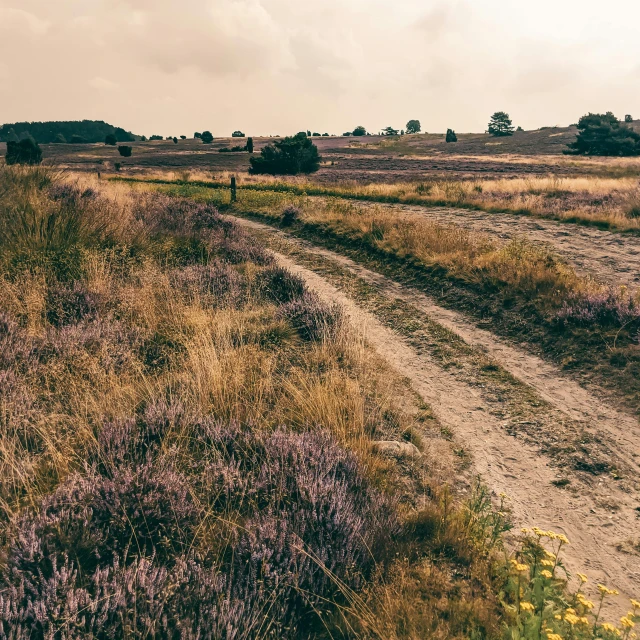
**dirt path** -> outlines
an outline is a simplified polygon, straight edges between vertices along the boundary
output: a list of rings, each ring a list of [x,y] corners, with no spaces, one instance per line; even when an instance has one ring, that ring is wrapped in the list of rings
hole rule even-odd
[[[529,240],[550,246],[580,271],[591,274],[601,281],[616,286],[640,286],[640,237],[605,231],[596,228],[558,222],[525,216],[501,213],[490,213],[445,207],[428,207],[405,205],[383,204],[383,208],[393,208],[406,215],[417,215],[446,224],[456,224],[476,232],[482,232],[500,240],[507,240],[517,236],[526,236]],[[371,207],[372,203],[355,203],[356,206]]]
[[[480,389],[466,382],[424,352],[415,348],[396,331],[386,326],[323,277],[280,254],[275,254],[279,262],[301,276],[324,298],[341,303],[353,321],[366,327],[367,339],[385,359],[410,380],[415,389],[431,407],[440,422],[449,429],[472,457],[474,468],[496,494],[503,492],[509,496],[516,526],[537,526],[564,532],[572,543],[564,553],[571,572],[585,571],[593,581],[614,586],[627,597],[637,596],[640,591],[640,561],[638,556],[620,551],[615,544],[637,537],[640,526],[637,509],[640,505],[638,496],[640,427],[635,419],[606,406],[584,389],[558,372],[552,365],[503,343],[488,332],[474,326],[459,314],[438,307],[427,296],[392,281],[332,252],[287,237],[289,242],[336,262],[359,278],[371,283],[388,297],[409,302],[418,315],[426,315],[483,351],[557,410],[585,424],[585,428],[602,439],[624,464],[631,479],[631,485],[622,486],[610,477],[599,477],[572,492],[553,485],[558,473],[538,448],[509,433]],[[286,238],[284,234],[260,223],[237,219],[244,225]],[[627,605],[621,595],[619,612]]]

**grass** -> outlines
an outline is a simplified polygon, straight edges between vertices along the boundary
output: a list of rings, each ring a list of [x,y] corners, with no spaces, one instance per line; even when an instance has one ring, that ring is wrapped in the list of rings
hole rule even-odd
[[[493,213],[508,213],[531,216],[619,231],[635,233],[640,230],[640,219],[637,215],[639,192],[637,178],[563,177],[558,176],[484,180],[463,180],[427,179],[423,181],[363,184],[345,182],[324,186],[301,179],[258,178],[242,174],[238,180],[238,188],[242,190],[270,191],[283,192],[300,196],[325,196],[371,202],[428,206],[447,206],[477,210]],[[195,186],[226,188],[229,183],[227,174],[216,174],[212,180],[201,174],[194,174],[179,182],[189,182]],[[172,182],[165,177],[144,179],[156,183]]]

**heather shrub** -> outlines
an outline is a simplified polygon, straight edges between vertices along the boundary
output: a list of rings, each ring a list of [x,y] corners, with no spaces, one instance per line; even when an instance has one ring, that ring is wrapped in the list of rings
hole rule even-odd
[[[172,286],[181,291],[190,299],[200,299],[204,305],[210,305],[216,308],[230,307],[239,308],[244,305],[247,288],[246,279],[235,269],[227,263],[216,260],[206,265],[192,265],[184,268],[171,271],[169,275]]]
[[[40,147],[33,138],[27,137],[18,142],[8,141],[5,159],[7,165],[39,165],[42,161],[42,152]]]
[[[343,324],[343,313],[338,305],[329,305],[321,301],[316,294],[307,291],[302,296],[282,305],[278,311],[278,317],[285,319],[295,327],[303,338],[313,341],[336,338]]]
[[[70,285],[61,285],[49,288],[47,295],[46,308],[46,316],[49,323],[58,326],[78,322],[86,318],[90,319],[96,316],[99,304],[99,297],[96,293],[89,291],[83,283],[77,281]]]
[[[132,147],[127,145],[119,145],[118,149],[120,156],[125,157],[131,157],[132,153]]]
[[[620,122],[611,111],[604,114],[596,114],[590,113],[580,118],[578,125],[578,134],[576,140],[569,145],[565,153],[601,156],[635,156],[640,155],[640,134],[627,124]]]
[[[588,327],[603,326],[622,326],[640,322],[640,301],[624,292],[609,289],[602,291],[580,295],[572,295],[555,315],[555,320],[559,323],[565,325],[579,325]]]
[[[288,270],[279,266],[274,266],[263,270],[256,276],[256,286],[259,293],[266,299],[277,304],[285,304],[290,302],[303,296],[307,290],[304,282],[300,277],[293,274]]]
[[[299,208],[294,205],[288,205],[284,210],[282,215],[281,222],[281,226],[290,226],[295,223],[299,221],[301,217],[301,212]]]

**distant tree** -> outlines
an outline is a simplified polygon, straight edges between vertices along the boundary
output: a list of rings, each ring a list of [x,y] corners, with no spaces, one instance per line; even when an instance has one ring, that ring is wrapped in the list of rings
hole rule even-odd
[[[524,132],[524,129],[520,126],[519,125],[516,129],[516,132]]]
[[[174,144],[178,144],[178,139],[179,138],[175,137],[173,139]]]
[[[140,140],[144,142],[148,141],[147,140],[147,137],[143,135],[144,136],[141,136]]]
[[[163,137],[159,135],[153,135],[150,137],[150,141],[154,141],[163,140]]]
[[[405,132],[403,128],[400,132],[400,135],[403,136],[405,135]]]
[[[210,144],[213,142],[214,138],[210,131],[204,131],[201,135],[201,139],[204,144]]]
[[[199,132],[195,132],[194,135],[194,139],[200,139],[202,138],[202,134]]]
[[[329,137],[329,134],[328,133],[324,133],[323,132],[322,137]]]
[[[409,121],[408,122],[406,126],[406,133],[409,134],[415,134],[420,132],[421,130],[421,124],[419,120],[414,119]]]
[[[40,148],[33,138],[29,136],[17,142],[11,141],[7,141],[7,148],[5,157],[7,165],[23,164],[24,165],[36,165],[41,163],[42,159],[42,153]]]
[[[250,157],[250,167],[249,172],[253,174],[294,175],[301,173],[310,173],[318,171],[321,159],[318,153],[318,149],[306,135],[300,133],[295,136],[287,137],[269,144],[262,148],[260,157]]]
[[[254,144],[252,136],[247,139],[246,149],[250,154],[253,153],[254,149]]]
[[[513,135],[514,129],[512,121],[506,112],[496,112],[492,116],[488,126],[488,132],[492,135],[498,137]]]
[[[34,138],[38,144],[47,144],[55,142],[58,135],[62,135],[68,142],[75,135],[90,143],[103,143],[107,134],[115,134],[118,140],[124,142],[136,140],[136,135],[102,121],[82,120],[84,121],[70,121],[24,122],[0,125],[0,139],[7,140],[8,134],[11,129],[17,132],[28,131]]]
[[[343,134],[344,137],[349,137],[353,135],[352,132],[346,132],[344,133]]]
[[[124,157],[131,157],[132,153],[132,146],[121,145],[119,147],[118,145],[118,150],[121,156]]]
[[[604,156],[635,156],[640,155],[640,134],[626,124],[620,122],[611,111],[604,114],[596,114],[590,113],[580,118],[578,125],[578,134],[576,140],[568,146],[566,153],[573,154]]]
[[[244,138],[245,136],[245,135],[242,131],[238,130],[237,130],[232,133],[232,137],[237,138]]]
[[[58,144],[64,144],[67,142],[65,137],[60,133],[61,134],[57,134],[56,138],[54,139],[53,143]]]
[[[19,142],[19,139],[13,128],[10,128],[4,136],[5,143],[6,142]]]
[[[454,130],[450,129],[447,129],[446,138],[446,142],[449,143],[453,143],[458,141],[457,136]]]
[[[84,144],[88,143],[87,138],[86,140],[83,136],[77,135],[72,135],[70,139],[70,143],[73,144]]]
[[[115,134],[108,134],[105,138],[105,145],[114,146],[116,146],[117,142],[118,142],[116,137]]]
[[[366,128],[363,126],[358,126],[353,130],[352,135],[355,136],[363,136],[367,134]]]
[[[389,126],[382,130],[383,135],[390,136],[398,135],[399,131],[390,126]]]
[[[187,139],[187,136],[186,135],[182,135],[181,134],[180,139],[185,140]]]
[[[306,133],[307,137],[312,137],[312,134],[310,130],[306,130],[308,131]]]
[[[311,135],[314,137],[321,137],[321,134],[317,132],[315,132]]]
[[[626,115],[625,116],[625,123],[631,123],[633,122],[633,118],[632,115],[628,114]]]

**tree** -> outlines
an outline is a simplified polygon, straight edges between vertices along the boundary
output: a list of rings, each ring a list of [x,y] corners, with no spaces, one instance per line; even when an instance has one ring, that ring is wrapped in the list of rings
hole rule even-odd
[[[398,135],[399,131],[394,129],[390,126],[389,126],[384,129],[383,130],[383,135],[389,136]]]
[[[117,138],[116,138],[115,134],[108,134],[105,138],[105,145],[114,146],[116,146],[117,142]]]
[[[185,140],[187,139],[187,136],[186,135],[182,135],[181,134],[180,139]]]
[[[64,144],[67,142],[65,137],[61,134],[57,134],[56,138],[54,139],[53,143],[58,144]]]
[[[311,135],[314,137],[321,137],[321,134],[317,132],[315,132]]]
[[[19,142],[19,139],[13,128],[10,128],[6,134],[4,135],[5,141],[6,142]]]
[[[247,139],[246,149],[250,154],[253,153],[254,149],[254,144],[252,136]]]
[[[611,111],[604,114],[596,114],[590,113],[580,118],[577,126],[578,134],[575,142],[569,144],[566,153],[571,154],[577,154],[603,156],[635,156],[640,155],[640,134],[626,124],[620,122]]]
[[[177,137],[173,137],[173,140],[174,144],[178,144],[178,139]]]
[[[306,133],[307,137],[312,137],[312,134],[310,130],[307,130]]]
[[[626,115],[625,116],[625,123],[631,123],[633,122],[633,118],[632,115],[628,114]]]
[[[447,129],[446,138],[446,142],[449,143],[453,143],[458,141],[457,136],[454,130],[450,129]]]
[[[413,120],[409,120],[406,126],[406,133],[409,134],[416,134],[420,132],[421,130],[421,124],[419,120],[415,119]]]
[[[17,142],[11,141],[7,142],[7,149],[5,158],[7,165],[23,164],[24,165],[36,165],[41,163],[42,159],[42,154],[41,149],[32,137],[29,136]]]
[[[210,131],[205,131],[200,135],[201,139],[204,144],[211,144],[213,141],[213,136]]]
[[[124,157],[131,157],[132,153],[132,146],[121,145],[119,147],[118,145],[118,150],[121,156]]]
[[[295,136],[283,138],[263,147],[260,157],[250,157],[250,173],[254,174],[289,175],[296,175],[300,173],[310,173],[318,171],[321,159],[317,148],[310,139],[304,133],[300,133]]]
[[[88,143],[87,138],[86,140],[83,136],[77,135],[72,135],[70,139],[70,143],[73,144],[84,144]]]
[[[153,135],[150,137],[150,141],[154,141],[163,140],[163,137],[159,135]]]
[[[62,135],[69,142],[74,135],[79,136],[87,142],[92,143],[103,143],[107,134],[115,134],[118,140],[122,142],[134,141],[137,137],[130,132],[102,121],[81,120],[83,121],[71,121],[23,122],[0,125],[0,138],[6,141],[9,132],[12,128],[17,132],[28,131],[38,144],[49,144],[55,142],[58,135]]]
[[[363,136],[367,134],[366,128],[363,126],[358,126],[353,130],[352,135],[355,136]]]
[[[329,137],[329,134],[328,133],[324,133],[323,132],[322,137]]]
[[[499,137],[513,135],[514,129],[512,121],[506,112],[496,112],[492,116],[488,126],[488,131],[491,135]]]
[[[349,137],[352,136],[352,132],[347,132],[343,133],[344,138],[345,137]]]
[[[202,134],[199,132],[195,132],[194,135],[194,139],[200,139],[202,138]]]
[[[245,136],[245,135],[242,131],[238,130],[237,130],[232,133],[232,137],[237,138],[244,138]]]

